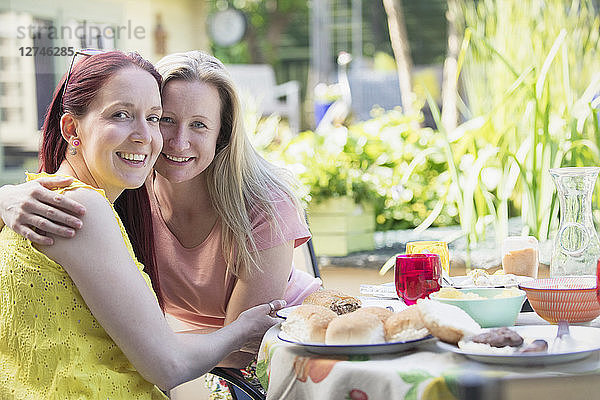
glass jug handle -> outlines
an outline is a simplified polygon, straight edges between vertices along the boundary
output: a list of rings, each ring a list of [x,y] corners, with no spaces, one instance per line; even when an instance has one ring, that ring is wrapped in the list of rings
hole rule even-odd
[[[576,223],[570,222],[572,223],[567,223],[559,230],[558,235],[561,251],[565,254],[572,256],[579,256],[585,251],[588,246],[590,237],[584,224]],[[569,243],[568,242],[567,238],[562,237],[565,235],[567,229],[580,231],[578,234],[581,238],[578,248],[573,249],[574,246],[566,247],[565,242]]]

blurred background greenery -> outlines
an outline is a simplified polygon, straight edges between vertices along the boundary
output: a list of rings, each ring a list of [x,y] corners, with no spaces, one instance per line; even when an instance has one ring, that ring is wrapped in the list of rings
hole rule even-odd
[[[598,165],[600,136],[597,111],[600,88],[599,20],[597,3],[592,1],[529,0],[526,8],[521,0],[456,1],[458,16],[455,21],[461,44],[457,60],[457,75],[444,78],[457,80],[456,100],[459,117],[457,126],[444,126],[438,103],[424,91],[415,97],[417,113],[407,114],[400,108],[393,110],[374,109],[370,120],[353,122],[351,118],[326,132],[306,131],[297,136],[284,134],[285,129],[271,123],[257,126],[254,133],[257,146],[267,157],[294,170],[304,186],[307,201],[316,201],[330,197],[350,195],[357,201],[370,201],[376,205],[377,228],[381,230],[436,225],[460,224],[472,244],[482,240],[486,226],[492,225],[499,239],[507,234],[508,218],[522,216],[523,232],[545,241],[557,226],[558,203],[548,169],[553,167]],[[431,112],[435,123],[430,128],[423,125],[423,112]],[[596,220],[600,191],[596,190],[593,200]]]
[[[14,54],[19,45],[40,43],[39,37],[20,43],[12,22],[61,25],[92,23],[103,26],[128,24],[147,28],[144,40],[128,37],[105,43],[90,37],[53,44],[137,50],[154,62],[167,53],[198,48],[213,53],[226,64],[259,64],[272,66],[277,82],[298,81],[300,89],[301,132],[292,131],[284,115],[262,115],[258,104],[246,103],[246,123],[256,148],[271,161],[290,169],[298,176],[304,201],[313,202],[344,196],[375,205],[377,230],[424,229],[430,226],[460,225],[469,243],[476,243],[485,237],[486,227],[493,227],[498,240],[507,235],[509,218],[521,217],[523,232],[547,240],[557,225],[558,206],[549,167],[600,165],[598,110],[600,101],[599,0],[472,0],[370,1],[348,0],[209,0],[202,2],[133,0],[126,2],[107,0],[71,7],[66,0],[53,2],[0,2],[0,138],[5,142],[0,157],[2,182],[15,180],[6,167],[35,169],[35,147],[39,136],[39,123],[51,90],[71,61],[66,57],[54,57],[50,66]],[[210,19],[220,12],[233,9],[241,12],[246,24],[242,40],[220,46],[209,33]],[[315,32],[321,29],[314,16],[327,3],[328,18],[325,74],[315,74],[315,48],[323,47]],[[325,125],[316,126],[316,104],[333,101],[339,107]],[[377,77],[379,86],[371,86],[374,101],[365,112],[357,108],[361,95],[357,82],[372,84]],[[18,108],[16,99],[27,94],[35,105]],[[599,219],[600,190],[594,191],[594,218]],[[34,73],[37,87],[30,88],[30,78],[18,78],[17,74]],[[352,61],[335,62],[340,52],[351,52]],[[384,99],[391,91],[394,96],[386,105]],[[18,141],[27,136],[27,146]]]

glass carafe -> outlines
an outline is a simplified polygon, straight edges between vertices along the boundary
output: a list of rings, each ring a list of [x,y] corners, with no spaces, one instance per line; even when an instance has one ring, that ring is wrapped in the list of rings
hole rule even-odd
[[[569,167],[549,170],[557,189],[560,208],[560,224],[553,245],[550,269],[550,276],[568,276],[591,275],[595,274],[597,262],[600,257],[600,242],[592,218],[592,195],[600,168],[594,167]]]

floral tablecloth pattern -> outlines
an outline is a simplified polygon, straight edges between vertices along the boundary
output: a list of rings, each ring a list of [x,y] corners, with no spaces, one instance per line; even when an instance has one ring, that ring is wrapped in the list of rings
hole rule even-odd
[[[485,364],[472,361],[462,356],[446,352],[438,348],[434,342],[429,342],[415,349],[400,353],[381,355],[330,356],[311,354],[299,346],[281,341],[276,337],[280,326],[275,326],[268,331],[263,339],[258,357],[257,373],[262,385],[267,389],[267,399],[280,400],[289,399],[300,400],[304,399],[317,400],[343,399],[358,400],[402,399],[411,400],[423,399],[428,400],[456,400],[455,382],[458,377],[467,373],[491,377],[496,377],[575,374],[600,371],[600,358],[597,352],[580,361],[534,368]],[[525,324],[542,323],[540,319],[529,316]]]

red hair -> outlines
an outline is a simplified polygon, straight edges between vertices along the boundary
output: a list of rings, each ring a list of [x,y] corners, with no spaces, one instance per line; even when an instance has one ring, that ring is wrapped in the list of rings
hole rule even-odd
[[[42,130],[43,138],[39,154],[40,170],[49,173],[55,173],[65,159],[68,144],[61,135],[60,121],[63,112],[72,114],[78,117],[85,115],[92,101],[106,82],[117,72],[126,68],[138,68],[152,74],[160,88],[162,79],[151,63],[136,53],[127,54],[117,51],[88,55],[73,66],[66,90],[64,89],[66,74],[61,80],[53,95],[52,100],[47,110]],[[153,231],[150,204],[147,190],[144,184],[141,188],[125,190],[119,197],[114,205],[127,231],[137,258],[143,263],[150,278],[160,305],[164,310],[164,303],[159,281],[153,239]]]

